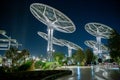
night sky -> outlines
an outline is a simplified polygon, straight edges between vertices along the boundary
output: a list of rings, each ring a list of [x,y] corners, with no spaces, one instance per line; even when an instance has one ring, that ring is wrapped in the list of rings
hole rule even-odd
[[[84,43],[85,40],[96,40],[96,38],[85,31],[84,27],[86,23],[92,22],[96,22],[104,24],[114,29],[119,33],[120,33],[120,4],[119,0],[2,0],[4,1],[0,1],[0,29],[4,30],[6,31],[8,36],[11,36],[11,38],[17,39],[18,42],[22,44],[22,46],[18,48],[21,50],[23,49],[27,49],[29,50],[31,55],[40,56],[42,53],[44,56],[48,53],[46,51],[47,45],[47,41],[38,35],[37,32],[40,31],[47,33],[47,26],[42,23],[35,18],[30,11],[30,4],[35,3],[41,3],[46,4],[57,9],[63,13],[67,16],[72,20],[76,27],[76,31],[73,33],[63,33],[58,31],[54,31],[54,37],[58,38],[59,39],[64,39],[72,42],[80,46],[85,50],[87,48],[88,48]],[[65,54],[67,54],[67,47],[62,47],[55,45],[52,47],[54,48],[56,52],[61,52]],[[102,39],[102,43],[106,44],[107,40],[106,39]],[[4,51],[0,51],[1,56],[2,55]]]

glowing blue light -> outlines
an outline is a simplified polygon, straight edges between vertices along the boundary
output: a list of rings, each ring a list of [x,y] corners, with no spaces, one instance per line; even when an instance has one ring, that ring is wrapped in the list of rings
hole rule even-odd
[[[80,71],[80,67],[77,67],[77,73],[78,77],[77,75],[78,80],[80,80],[81,72]]]

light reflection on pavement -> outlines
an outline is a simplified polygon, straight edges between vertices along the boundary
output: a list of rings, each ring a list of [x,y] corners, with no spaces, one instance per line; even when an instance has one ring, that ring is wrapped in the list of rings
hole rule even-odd
[[[91,66],[85,67],[73,66],[75,67],[69,66],[71,67],[66,67],[66,69],[68,69],[72,71],[72,75],[67,76],[56,79],[57,80],[120,80],[120,76],[116,76],[119,77],[115,79],[111,78],[111,74],[110,76],[111,72],[114,72],[115,70],[109,70],[103,67],[99,66],[93,66],[95,67]],[[119,72],[118,71],[118,70],[115,71]]]
[[[68,69],[72,71],[72,75],[66,76],[55,80],[92,80],[91,73],[90,75],[91,69],[90,67],[81,68],[83,67],[79,68],[81,67],[69,67]]]

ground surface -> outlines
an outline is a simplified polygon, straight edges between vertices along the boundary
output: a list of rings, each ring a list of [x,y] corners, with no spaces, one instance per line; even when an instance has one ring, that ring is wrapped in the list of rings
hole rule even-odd
[[[72,74],[73,73],[69,70],[44,70],[46,71],[42,70],[40,71],[29,71],[21,72],[7,73],[0,73],[0,80],[55,80],[56,78],[68,75]]]
[[[105,66],[93,66],[95,67],[91,66],[93,67],[89,66],[85,66],[81,67],[77,66],[64,66],[64,68],[65,68],[72,71],[72,75],[65,76],[57,79],[55,80],[120,80],[120,70],[118,69],[111,69],[113,68],[107,69],[103,67]]]

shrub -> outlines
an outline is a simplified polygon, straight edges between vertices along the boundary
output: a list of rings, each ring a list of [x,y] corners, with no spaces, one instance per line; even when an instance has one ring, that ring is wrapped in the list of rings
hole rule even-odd
[[[24,71],[28,70],[31,66],[33,62],[31,61],[29,61],[19,67],[18,70],[19,71]]]
[[[36,61],[35,64],[35,68],[38,69],[44,67],[42,66],[46,66],[44,65],[46,64],[41,61]]]

